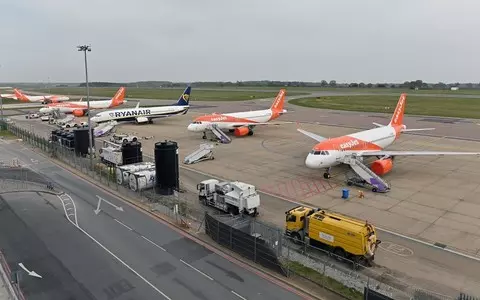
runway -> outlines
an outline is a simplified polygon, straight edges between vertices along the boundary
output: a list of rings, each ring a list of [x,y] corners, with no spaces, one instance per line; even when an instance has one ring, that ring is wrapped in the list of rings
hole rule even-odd
[[[409,286],[417,286],[455,297],[459,291],[480,295],[480,276],[476,271],[480,265],[477,261],[448,251],[457,251],[475,257],[480,249],[480,204],[476,199],[480,186],[477,179],[480,171],[480,160],[475,157],[431,157],[397,158],[392,172],[384,177],[392,184],[392,190],[387,194],[374,194],[367,191],[364,199],[357,198],[357,188],[350,188],[351,198],[346,201],[341,198],[341,189],[345,188],[345,168],[333,168],[333,179],[324,180],[321,172],[308,169],[304,166],[304,158],[315,142],[296,131],[297,123],[279,126],[267,126],[257,127],[253,136],[239,138],[233,137],[230,145],[218,145],[214,151],[215,160],[188,166],[192,170],[181,169],[181,180],[193,187],[206,177],[195,172],[203,172],[215,177],[252,183],[263,192],[260,218],[283,228],[284,211],[300,203],[329,209],[370,221],[382,229],[380,236],[384,243],[376,260],[379,266],[374,271],[389,277],[399,278]],[[244,111],[270,107],[270,98],[265,100],[225,103],[198,103],[212,105],[217,107],[191,110],[186,116],[175,117],[154,121],[154,125],[120,125],[117,132],[133,133],[139,136],[154,136],[154,140],[142,140],[144,155],[153,156],[154,142],[169,139],[179,142],[179,160],[195,150],[203,141],[201,135],[186,131],[186,127],[195,116],[206,113]],[[405,122],[409,128],[436,127],[435,136],[405,134],[389,150],[419,150],[478,151],[479,145],[474,141],[480,138],[475,121],[441,118],[406,116]],[[327,137],[332,137],[374,127],[370,122],[388,123],[389,114],[364,114],[300,108],[286,104],[291,113],[281,117],[279,121],[299,121],[302,128]],[[49,127],[35,120],[19,120],[16,124],[35,124],[34,128],[48,135]],[[343,126],[330,126],[313,124],[317,122],[330,123]],[[435,244],[448,250],[431,246]]]
[[[111,195],[59,167],[25,147],[19,147],[15,141],[11,144],[3,142],[0,144],[2,160],[8,160],[14,157],[51,180],[73,200],[75,209],[71,210],[67,202],[67,210],[78,222],[79,229],[65,219],[62,201],[52,198],[45,201],[39,196],[14,194],[4,197],[10,215],[17,215],[16,224],[24,224],[24,231],[18,231],[18,226],[7,234],[1,233],[2,244],[11,247],[5,253],[12,270],[21,261],[42,275],[42,279],[24,281],[24,288],[29,294],[28,299],[56,299],[72,297],[79,299],[257,299],[303,299],[296,294],[276,285],[260,276],[240,267],[198,244]],[[97,195],[113,204],[102,203],[98,215],[94,212],[98,203]],[[121,207],[123,211],[118,210],[113,206]],[[226,276],[226,272],[235,276]],[[71,276],[61,276],[65,273]]]

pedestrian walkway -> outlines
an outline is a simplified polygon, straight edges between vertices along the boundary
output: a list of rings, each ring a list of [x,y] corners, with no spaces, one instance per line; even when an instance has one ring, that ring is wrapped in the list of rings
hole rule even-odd
[[[6,274],[5,270],[4,270],[2,265],[0,263],[0,268],[2,268],[2,270],[0,270],[0,300],[13,300],[8,291],[8,288],[5,281],[4,274]]]

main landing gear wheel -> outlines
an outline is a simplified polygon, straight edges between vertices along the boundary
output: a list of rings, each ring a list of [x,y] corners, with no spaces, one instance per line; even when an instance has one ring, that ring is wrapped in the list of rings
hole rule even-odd
[[[372,187],[372,192],[376,192],[374,193],[378,192],[378,190],[375,186],[373,189]]]
[[[323,174],[323,177],[326,179],[330,179],[331,177],[330,173],[327,173],[327,172]]]

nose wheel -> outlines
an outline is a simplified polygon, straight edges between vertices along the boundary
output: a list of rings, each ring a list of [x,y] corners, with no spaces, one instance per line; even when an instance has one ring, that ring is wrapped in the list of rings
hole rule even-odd
[[[324,174],[323,175],[324,178],[326,179],[330,179],[331,177],[330,172],[330,168],[327,168]]]

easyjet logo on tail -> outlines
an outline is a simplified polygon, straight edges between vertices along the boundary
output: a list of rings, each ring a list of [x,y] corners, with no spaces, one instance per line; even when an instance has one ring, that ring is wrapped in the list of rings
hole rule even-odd
[[[390,124],[393,125],[402,125],[403,123],[403,118],[405,106],[406,98],[406,94],[401,94],[401,95],[395,110],[391,121]]]
[[[112,102],[110,106],[110,107],[114,107],[122,104],[125,96],[125,87],[121,87],[117,92],[113,98],[112,97]]]
[[[18,100],[25,102],[29,102],[29,99],[22,93],[17,89],[14,89],[14,93]]]
[[[281,89],[275,99],[271,107],[272,110],[283,110],[284,103],[284,99],[286,91],[285,89]]]

